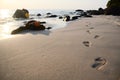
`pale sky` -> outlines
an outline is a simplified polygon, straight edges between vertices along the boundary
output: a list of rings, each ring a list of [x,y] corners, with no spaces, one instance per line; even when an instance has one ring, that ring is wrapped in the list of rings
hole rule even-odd
[[[0,0],[0,9],[19,9],[23,8],[30,9],[82,9],[86,10],[87,9],[97,9],[101,7],[104,8],[106,8],[106,3],[107,5],[108,0]]]

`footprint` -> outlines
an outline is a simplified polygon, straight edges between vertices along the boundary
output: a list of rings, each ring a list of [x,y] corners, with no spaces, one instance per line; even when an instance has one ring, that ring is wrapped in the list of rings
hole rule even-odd
[[[92,65],[92,68],[96,68],[96,70],[102,70],[105,65],[107,64],[107,60],[105,58],[99,57],[95,59],[95,63]]]
[[[88,28],[90,29],[94,29],[94,27],[90,27],[92,28]]]
[[[90,47],[91,45],[92,44],[88,41],[83,41],[83,43],[86,47]]]
[[[91,34],[90,30],[85,31],[88,32],[90,34]]]
[[[86,25],[86,27],[89,27],[89,25]]]
[[[94,38],[96,39],[100,37],[99,35],[95,35]]]

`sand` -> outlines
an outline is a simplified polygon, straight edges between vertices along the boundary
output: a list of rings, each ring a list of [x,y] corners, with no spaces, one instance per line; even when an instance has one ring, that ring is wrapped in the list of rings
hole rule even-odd
[[[8,39],[0,40],[0,80],[120,80],[120,29],[119,20],[115,20],[118,18],[111,16],[106,16],[103,15],[99,16],[93,16],[93,18],[82,18],[78,20],[69,22],[67,26],[67,27],[56,30],[48,31],[27,32],[27,33],[15,35],[14,37]],[[98,56],[106,60],[106,62],[101,60],[97,63],[101,64],[93,67],[97,62],[97,61]],[[96,68],[100,68],[99,70]],[[102,63],[105,62],[105,64]]]

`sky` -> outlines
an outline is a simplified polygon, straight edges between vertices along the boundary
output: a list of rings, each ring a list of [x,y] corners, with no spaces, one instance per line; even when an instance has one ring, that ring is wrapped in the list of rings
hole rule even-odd
[[[106,8],[106,3],[107,5],[108,0],[0,0],[0,9],[20,9],[24,8],[29,9],[82,9],[86,10],[91,9],[97,9],[101,7],[102,8]]]

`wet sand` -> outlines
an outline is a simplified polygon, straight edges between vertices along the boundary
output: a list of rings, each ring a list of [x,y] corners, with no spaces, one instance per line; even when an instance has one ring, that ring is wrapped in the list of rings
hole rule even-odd
[[[120,27],[119,22],[120,21],[116,20],[116,17],[110,16],[93,16],[93,18],[82,18],[78,20],[70,22],[67,26],[67,27],[52,31],[41,31],[24,33],[8,39],[0,40],[0,80],[120,80],[120,57],[119,59],[120,53]]]

